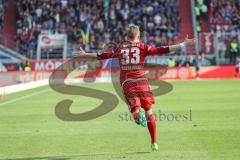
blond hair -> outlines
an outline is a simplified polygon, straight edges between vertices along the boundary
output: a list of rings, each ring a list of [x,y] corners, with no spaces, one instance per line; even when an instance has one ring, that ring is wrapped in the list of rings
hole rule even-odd
[[[139,26],[135,25],[131,25],[128,27],[127,34],[127,38],[131,40],[133,40],[138,37],[136,36],[139,36],[140,32]]]

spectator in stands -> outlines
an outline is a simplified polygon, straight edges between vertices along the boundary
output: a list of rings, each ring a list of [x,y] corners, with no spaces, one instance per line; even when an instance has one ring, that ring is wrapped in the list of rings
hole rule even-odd
[[[238,44],[235,38],[231,43],[230,46],[230,63],[232,64],[236,64],[236,60],[238,53]]]
[[[210,18],[210,25],[213,31],[225,32],[238,31],[240,30],[240,5],[239,1],[234,1],[236,0],[231,1],[221,0],[222,1],[216,0],[206,0],[202,5],[202,6],[199,4],[203,11],[207,11]],[[208,9],[205,7],[201,7],[205,5],[209,8]]]
[[[195,8],[197,8],[199,15],[197,18],[197,24],[196,22],[197,28],[197,32],[200,33],[203,31],[208,32],[207,30],[207,26],[209,25],[210,31],[214,32],[223,33],[230,33],[233,35],[240,31],[240,1],[238,0],[229,0],[231,1],[223,0],[195,0]],[[225,36],[225,39],[220,36],[217,38],[220,38],[218,49],[220,50],[220,63],[223,64],[229,64],[229,60],[225,59],[230,57],[230,63],[235,65],[237,53],[236,49],[237,45],[228,41],[229,37],[230,36]]]
[[[167,62],[168,62],[168,67],[175,67],[176,65],[176,63],[174,59],[173,58],[169,58]]]
[[[119,43],[125,38],[124,31],[129,23],[133,23],[141,26],[144,31],[142,38],[146,41],[151,36],[151,43],[158,46],[162,38],[164,43],[173,42],[179,34],[179,27],[178,0],[154,0],[150,1],[142,0],[127,1],[117,0],[101,0],[95,1],[73,0],[69,1],[65,0],[45,0],[41,1],[33,0],[22,0],[17,2],[17,8],[18,6],[16,45],[19,51],[24,54],[28,53],[27,56],[35,54],[38,35],[46,30],[50,31],[50,33],[64,33],[68,35],[68,40],[71,44],[71,46],[76,46],[83,45],[85,50],[95,50],[99,48],[102,43],[106,43],[112,41]],[[27,50],[31,47],[31,51]]]
[[[208,19],[208,8],[206,4],[205,6],[204,2],[201,6],[200,4],[200,9],[201,15],[203,18]]]
[[[195,64],[196,78],[199,79],[199,75],[201,67],[202,67],[203,58],[203,54],[201,51],[199,55],[196,55],[195,59],[194,63],[195,61],[194,66]]]
[[[194,66],[194,57],[192,56],[188,56],[187,58],[186,56],[186,61],[184,62],[184,66]]]
[[[220,63],[223,64],[227,64],[230,62],[227,62],[226,58],[227,50],[227,46],[224,39],[223,38],[220,42],[219,40],[218,49],[219,47],[219,51],[218,55],[219,53]]]
[[[17,67],[18,72],[19,71],[23,71],[24,65],[23,63],[19,63]]]
[[[240,23],[239,25],[240,17],[240,5],[239,1],[232,1],[220,0],[222,1],[216,0],[196,0],[195,12],[196,14],[197,20],[200,24],[203,19],[209,21],[210,26],[213,31],[224,32],[239,31],[240,29]]]
[[[195,6],[194,11],[195,9],[195,14],[197,21],[200,21],[201,11],[200,13],[200,8],[197,4],[197,6]]]
[[[32,70],[30,66],[28,61],[26,61],[24,65],[24,71],[26,72],[30,72]]]

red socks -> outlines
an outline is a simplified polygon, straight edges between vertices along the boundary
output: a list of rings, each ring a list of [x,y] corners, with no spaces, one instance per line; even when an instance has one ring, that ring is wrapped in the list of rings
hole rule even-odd
[[[154,115],[153,114],[148,116],[146,114],[147,124],[147,125],[151,138],[151,142],[152,144],[157,142],[156,137],[156,123]],[[133,117],[136,123],[139,124],[138,119],[138,112],[134,112],[136,113],[133,113]]]
[[[156,124],[154,115],[151,115],[147,116],[147,118],[148,124],[147,122],[148,126],[147,124],[149,132],[151,137],[151,141],[152,145],[154,143],[156,143]]]

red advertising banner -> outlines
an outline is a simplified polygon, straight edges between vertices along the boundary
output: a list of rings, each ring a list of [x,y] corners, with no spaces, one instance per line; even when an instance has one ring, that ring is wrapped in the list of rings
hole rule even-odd
[[[147,73],[148,72],[147,76],[149,80],[192,80],[196,79],[196,72],[195,67],[182,67],[158,68],[154,67],[156,68],[146,68]],[[29,72],[0,72],[0,86],[5,86],[15,84],[41,80],[48,79],[50,76],[52,72],[46,71],[33,71]],[[225,79],[240,78],[240,75],[236,76],[235,67],[236,66],[216,66],[212,67],[201,67],[199,71],[199,77],[197,78],[204,79]],[[81,69],[75,71],[72,76],[67,77],[70,78],[74,78],[72,79],[81,78],[79,79],[86,78],[97,78],[103,79],[103,82],[108,81],[112,79],[113,81],[118,80],[119,74],[119,70],[117,69],[113,71],[109,70],[111,69],[107,69],[95,70],[96,71],[86,73],[86,69],[81,70]],[[65,77],[67,73],[63,71],[59,73],[65,74]],[[44,65],[48,63],[43,63]],[[109,80],[104,80],[104,79],[108,79]],[[59,76],[62,77],[64,76]]]
[[[66,60],[42,60],[40,61],[29,61],[29,64],[32,70],[35,71],[53,71],[55,70],[64,63],[68,62]],[[70,63],[67,65],[71,68],[68,69],[72,68],[76,68],[81,69],[83,70],[88,68],[88,63],[91,61],[84,59],[82,60],[69,60],[68,63]],[[100,60],[99,62],[101,62]]]
[[[193,67],[182,67],[160,68],[162,67],[158,68],[153,67],[155,68],[146,68],[147,74],[148,79],[153,80],[158,80],[169,79],[176,80],[191,79],[195,78],[196,73],[195,72],[195,68]],[[107,69],[102,69],[101,72],[100,77],[103,78],[108,78],[112,76],[110,75],[113,74],[117,75],[111,77],[119,77],[119,70],[115,70],[115,71],[111,73],[111,70]]]
[[[34,81],[42,80],[47,79],[48,79],[51,74],[50,72],[44,72],[46,71],[38,72],[32,71],[30,72],[0,72],[0,86],[6,86],[14,84],[23,83]]]
[[[62,60],[43,60],[39,61],[29,61],[29,64],[32,70],[37,71],[52,71],[54,70],[64,63],[64,61]]]

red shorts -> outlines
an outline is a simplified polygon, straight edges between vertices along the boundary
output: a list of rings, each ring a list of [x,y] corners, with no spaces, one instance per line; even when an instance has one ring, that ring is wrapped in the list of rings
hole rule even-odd
[[[145,111],[149,111],[155,102],[154,98],[147,80],[133,80],[123,83],[122,89],[123,87],[123,92],[125,99],[126,103],[128,104],[129,108],[132,113],[141,108],[139,107],[142,107]]]

